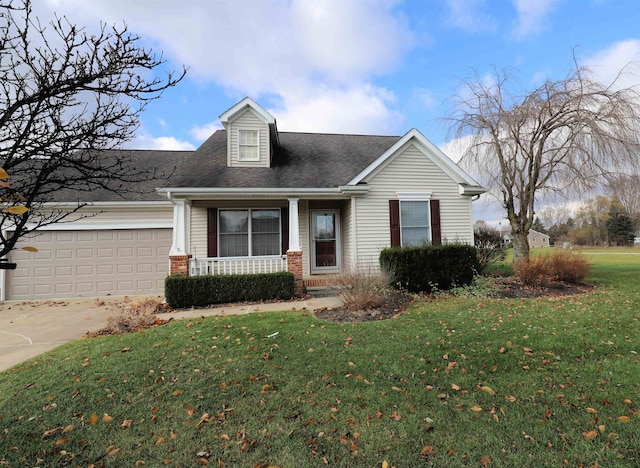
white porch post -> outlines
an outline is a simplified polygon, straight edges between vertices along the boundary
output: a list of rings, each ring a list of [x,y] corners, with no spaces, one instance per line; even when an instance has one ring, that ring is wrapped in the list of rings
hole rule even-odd
[[[288,251],[294,251],[298,252],[301,251],[299,220],[298,206],[299,199],[295,198],[290,198],[292,199],[288,199],[289,203],[289,247]]]
[[[172,201],[174,205],[173,216],[173,241],[170,253],[171,256],[178,255],[187,255],[187,201],[183,199],[173,199]]]
[[[287,270],[294,275],[294,294],[297,296],[303,296],[305,292],[305,288],[303,278],[303,266],[299,224],[299,215],[298,210],[299,206],[297,198],[292,198],[288,200],[289,202],[289,248],[287,252]]]

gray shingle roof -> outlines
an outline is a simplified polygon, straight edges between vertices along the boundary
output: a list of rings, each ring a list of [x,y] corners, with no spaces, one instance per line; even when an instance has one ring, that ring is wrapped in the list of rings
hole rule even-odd
[[[225,188],[236,187],[259,188],[332,188],[344,185],[363,170],[394,144],[401,137],[279,132],[280,148],[273,158],[270,168],[227,167],[227,136],[225,130],[218,130],[190,156],[184,159],[169,182],[170,187],[216,187]]]
[[[106,190],[74,191],[67,190],[56,193],[56,201],[69,202],[84,201],[89,202],[126,201],[158,201],[167,199],[155,192],[156,188],[172,187],[217,188],[332,188],[344,185],[361,172],[401,138],[397,136],[383,136],[279,132],[280,148],[273,158],[270,168],[251,168],[227,167],[227,136],[225,130],[218,130],[195,151],[125,150],[130,152],[134,167],[154,169],[165,176],[132,184],[133,192],[127,193],[124,198],[115,193]],[[109,151],[105,151],[105,157],[109,156]]]

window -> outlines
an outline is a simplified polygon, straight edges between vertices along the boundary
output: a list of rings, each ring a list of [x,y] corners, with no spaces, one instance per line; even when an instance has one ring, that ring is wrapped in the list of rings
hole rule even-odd
[[[238,136],[239,148],[238,159],[241,161],[259,161],[259,130],[238,130]]]
[[[401,246],[416,246],[426,242],[430,242],[431,238],[429,220],[429,201],[400,201],[400,212]]]
[[[219,257],[250,256],[279,255],[281,249],[280,226],[280,209],[254,209],[252,210],[219,210]]]

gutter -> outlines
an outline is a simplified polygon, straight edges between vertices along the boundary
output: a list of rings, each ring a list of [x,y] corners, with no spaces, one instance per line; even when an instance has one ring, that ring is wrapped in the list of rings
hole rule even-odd
[[[230,188],[203,188],[191,187],[165,188],[157,189],[157,193],[165,195],[170,199],[202,199],[200,200],[227,198],[317,198],[336,199],[354,196],[364,196],[369,192],[369,187],[365,185],[346,185],[335,188],[240,188],[236,187]]]

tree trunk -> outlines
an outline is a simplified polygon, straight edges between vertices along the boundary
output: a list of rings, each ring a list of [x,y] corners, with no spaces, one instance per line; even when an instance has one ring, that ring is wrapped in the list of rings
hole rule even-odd
[[[513,238],[514,256],[514,263],[521,261],[526,261],[529,259],[529,255],[530,249],[528,239],[528,234],[524,232],[518,231],[514,231],[512,234]]]

